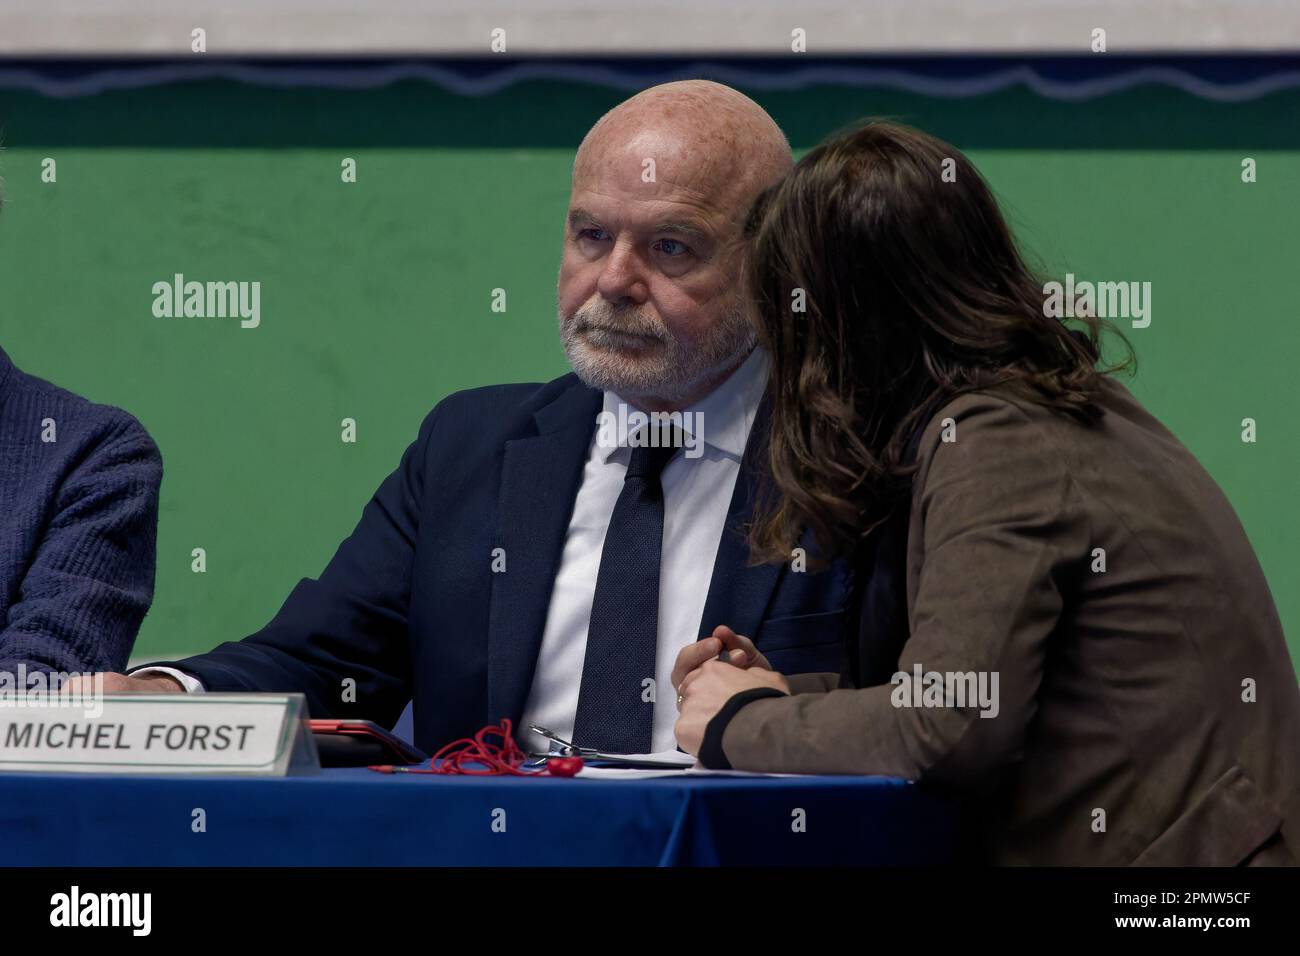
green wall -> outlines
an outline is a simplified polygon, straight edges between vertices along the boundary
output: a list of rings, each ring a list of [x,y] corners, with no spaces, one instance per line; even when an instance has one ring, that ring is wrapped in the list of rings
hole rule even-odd
[[[143,420],[164,454],[156,599],[136,646],[136,660],[176,655],[249,634],[266,622],[299,578],[318,574],[434,403],[454,390],[490,382],[546,380],[566,370],[555,330],[554,288],[572,152],[588,126],[626,93],[591,85],[539,80],[473,99],[412,81],[368,92],[265,88],[215,80],[65,99],[0,89],[0,167],[8,197],[0,223],[0,342],[22,368],[99,401],[120,405]],[[1140,358],[1133,390],[1204,462],[1236,505],[1268,575],[1296,660],[1300,662],[1300,597],[1292,586],[1300,552],[1296,500],[1298,466],[1296,361],[1300,325],[1296,225],[1300,196],[1300,92],[1285,92],[1239,104],[1212,104],[1173,90],[1147,87],[1079,103],[1049,101],[1023,90],[945,101],[883,90],[816,87],[796,92],[752,93],[786,130],[798,152],[854,117],[883,113],[924,127],[965,149],[997,190],[1022,240],[1044,269],[1094,279],[1152,282],[1152,326],[1128,332]],[[261,281],[261,327],[244,331],[235,320],[154,318],[152,284],[178,272],[191,279]],[[1258,183],[1242,184],[1239,163],[1247,155],[1258,161]],[[340,182],[342,157],[358,160],[358,182]],[[358,421],[358,443],[340,442],[340,420]],[[189,570],[194,547],[208,551],[207,574]],[[1257,444],[1239,438],[1245,416],[1258,420]],[[491,289],[507,290],[508,312],[491,312]],[[57,184],[40,182],[44,157],[57,161]]]

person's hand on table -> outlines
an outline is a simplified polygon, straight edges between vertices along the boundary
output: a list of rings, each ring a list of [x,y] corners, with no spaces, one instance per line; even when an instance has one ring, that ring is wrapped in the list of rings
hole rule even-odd
[[[178,680],[166,675],[156,675],[148,677],[135,678],[125,674],[110,672],[106,672],[97,675],[73,677],[64,686],[67,691],[83,694],[96,692],[94,677],[103,677],[103,693],[184,693],[185,689]]]
[[[679,717],[675,726],[677,742],[681,748],[692,754],[698,754],[708,723],[731,697],[740,692],[760,687],[770,687],[789,694],[790,688],[784,676],[772,670],[769,663],[749,639],[724,626],[719,626],[712,636],[685,648],[679,654],[671,677],[678,696]],[[729,649],[730,663],[716,659],[724,647]]]

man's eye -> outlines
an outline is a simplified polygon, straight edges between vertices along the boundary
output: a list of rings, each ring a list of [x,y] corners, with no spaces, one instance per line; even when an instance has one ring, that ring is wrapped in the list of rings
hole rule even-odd
[[[604,230],[594,227],[589,227],[579,230],[579,239],[588,239],[596,241],[600,241],[608,237]]]
[[[670,257],[677,257],[690,251],[688,247],[683,243],[677,240],[669,239],[662,239],[655,243],[655,248],[663,252]]]

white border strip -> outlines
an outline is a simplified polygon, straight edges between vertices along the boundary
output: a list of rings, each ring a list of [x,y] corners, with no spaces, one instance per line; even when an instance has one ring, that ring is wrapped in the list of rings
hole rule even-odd
[[[790,54],[792,30],[804,30],[809,55],[880,53],[1088,53],[1093,29],[1105,28],[1111,53],[1279,52],[1300,50],[1300,7],[1292,0],[834,0],[364,0],[3,0],[0,4],[0,56],[179,56],[191,54],[191,30],[205,29],[208,54],[220,56],[457,56],[490,54],[493,30],[504,30],[510,56],[560,56]]]

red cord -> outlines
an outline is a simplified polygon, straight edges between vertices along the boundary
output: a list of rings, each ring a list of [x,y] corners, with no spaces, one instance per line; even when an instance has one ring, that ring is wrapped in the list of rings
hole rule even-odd
[[[545,771],[530,772],[519,769],[528,757],[513,740],[511,720],[504,718],[499,726],[489,726],[482,729],[472,738],[463,738],[445,745],[431,759],[431,772],[446,774],[487,775],[517,775],[524,776],[539,775]],[[493,744],[487,739],[494,736],[502,738],[503,744]]]
[[[401,772],[429,774],[544,776],[550,774],[550,768],[534,771],[521,770],[528,757],[513,740],[511,720],[504,718],[499,726],[489,726],[482,729],[472,738],[462,738],[446,745],[437,751],[427,767],[398,768],[391,765],[372,766],[368,769],[389,773]],[[492,737],[500,738],[501,744],[490,742]]]

